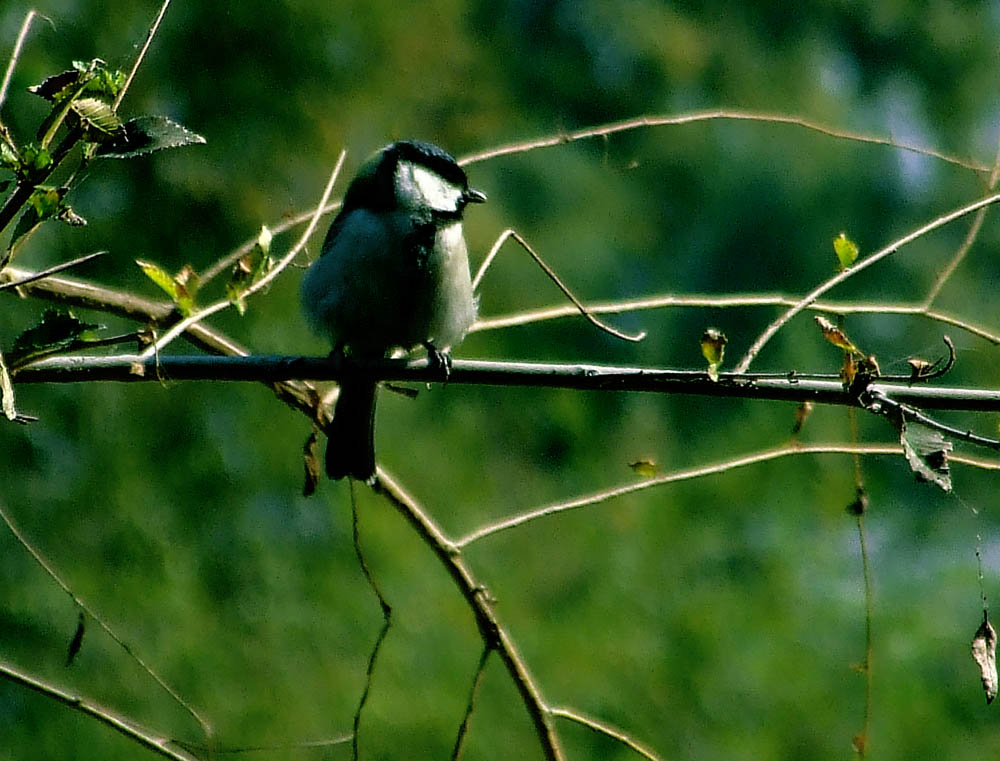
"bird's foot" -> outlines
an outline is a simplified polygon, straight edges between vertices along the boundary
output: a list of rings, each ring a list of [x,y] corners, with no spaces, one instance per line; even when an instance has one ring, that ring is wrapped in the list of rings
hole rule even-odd
[[[427,351],[429,366],[434,369],[442,371],[445,380],[447,380],[451,371],[452,362],[450,354],[446,351],[440,350],[429,343],[424,344]]]

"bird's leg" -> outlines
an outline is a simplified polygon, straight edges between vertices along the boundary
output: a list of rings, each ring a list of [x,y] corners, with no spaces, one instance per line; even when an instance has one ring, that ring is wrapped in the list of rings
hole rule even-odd
[[[428,361],[431,368],[441,370],[444,376],[444,380],[447,381],[451,371],[452,360],[450,354],[445,350],[439,350],[429,342],[423,342],[428,354]]]

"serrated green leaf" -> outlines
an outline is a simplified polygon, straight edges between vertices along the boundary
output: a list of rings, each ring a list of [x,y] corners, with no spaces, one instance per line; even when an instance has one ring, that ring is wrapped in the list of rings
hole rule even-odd
[[[28,88],[28,91],[52,102],[58,102],[69,95],[83,80],[86,74],[78,70],[68,70],[48,77],[39,84]]]
[[[101,67],[106,65],[104,59],[96,58],[89,61],[77,60],[72,60],[72,65],[75,70],[83,74],[90,74]]]
[[[53,309],[45,311],[39,324],[23,332],[14,342],[13,349],[19,359],[42,352],[49,353],[66,348],[74,342],[88,337],[104,326],[84,322],[80,320],[71,312],[64,312]]]
[[[86,92],[103,95],[110,99],[114,99],[122,88],[127,78],[125,72],[117,69],[113,70],[102,68],[96,74],[87,84]]]
[[[127,158],[169,148],[173,148],[193,144],[202,144],[206,142],[204,138],[165,117],[157,116],[143,116],[127,121],[113,139],[101,144],[96,153],[98,157],[113,158]]]
[[[173,277],[168,273],[157,265],[153,263],[141,260],[136,260],[136,264],[141,268],[145,275],[164,291],[174,303],[177,303],[180,295],[178,290],[178,286]]]
[[[833,246],[842,270],[849,269],[854,263],[858,257],[859,251],[857,244],[847,237],[845,232],[841,232],[833,241]]]
[[[72,109],[80,118],[89,132],[91,139],[95,137],[92,133],[97,132],[102,140],[115,134],[122,129],[122,123],[109,103],[98,97],[77,98],[72,105]]]
[[[933,483],[946,492],[951,492],[952,486],[948,457],[954,445],[938,431],[917,422],[902,420],[900,440],[907,460],[918,480]]]

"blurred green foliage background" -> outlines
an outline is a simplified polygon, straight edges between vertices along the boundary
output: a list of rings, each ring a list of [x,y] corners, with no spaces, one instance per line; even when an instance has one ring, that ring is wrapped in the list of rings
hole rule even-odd
[[[83,230],[48,225],[20,253],[16,264],[37,269],[98,248],[112,252],[79,275],[159,297],[132,260],[202,269],[248,238],[315,203],[342,147],[349,150],[344,180],[370,152],[395,138],[419,137],[462,153],[629,117],[723,107],[789,114],[992,163],[997,144],[1000,7],[994,2],[661,2],[645,0],[222,3],[174,0],[121,113],[163,113],[205,136],[208,144],[94,167],[68,201],[90,222]],[[301,447],[310,425],[261,386],[218,383],[19,386],[19,408],[42,418],[30,427],[0,425],[0,503],[69,584],[212,725],[219,747],[294,744],[348,733],[381,613],[353,558],[348,486],[323,482],[317,497],[301,498]],[[601,717],[670,759],[844,759],[864,721],[864,596],[849,458],[802,456],[645,492],[537,522],[472,545],[466,552],[550,703]],[[719,121],[649,129],[486,161],[468,169],[491,203],[469,212],[466,230],[476,264],[505,227],[518,229],[583,299],[594,301],[667,293],[805,292],[835,270],[831,239],[844,229],[867,253],[986,192],[982,176],[925,156],[832,138],[791,126]],[[794,410],[787,404],[629,394],[451,386],[422,391],[416,401],[383,392],[377,429],[380,460],[456,536],[503,516],[638,479],[626,464],[649,457],[665,472],[779,445],[789,440]],[[872,507],[866,525],[874,577],[872,754],[882,759],[981,759],[1000,751],[997,711],[986,709],[968,644],[982,615],[975,551],[980,536],[988,594],[996,597],[1000,551],[994,474],[955,465],[953,496],[916,483],[901,457],[863,462]],[[471,615],[430,552],[386,504],[359,488],[363,545],[395,613],[361,726],[364,758],[446,758],[451,750],[481,646]],[[203,741],[198,726],[92,622],[73,666],[63,665],[78,611],[7,530],[0,526],[0,657],[175,737]],[[665,309],[619,317],[615,324],[650,334],[638,345],[619,343],[577,319],[470,335],[455,356],[701,367],[698,337],[711,324],[729,334],[729,358],[739,357],[776,311]],[[76,60],[98,57],[127,70],[158,7],[150,1],[37,0],[50,22],[34,26],[1,116],[19,140],[30,140],[46,106],[25,89]],[[0,759],[133,759],[153,756],[94,721],[9,683],[0,683]],[[995,346],[919,317],[869,316],[846,321],[852,339],[897,373],[911,354],[934,357],[948,331],[960,351],[948,383],[997,386]],[[834,292],[836,298],[907,301],[924,295],[968,230],[965,220],[921,240]],[[298,269],[291,269],[241,317],[231,310],[212,322],[258,353],[323,353],[329,348],[308,333],[297,306]],[[499,662],[492,661],[472,723],[465,758],[541,758],[528,718]],[[991,214],[968,258],[942,291],[938,307],[997,330],[998,225]],[[505,248],[480,290],[483,317],[559,302],[559,294],[522,252]],[[836,372],[840,359],[803,314],[766,348],[756,369]],[[629,758],[627,749],[582,727],[557,723],[569,759]],[[37,321],[45,305],[3,293],[0,347]],[[846,412],[820,408],[806,424],[806,441],[848,441]],[[7,1],[0,9],[0,50],[10,50],[29,6]],[[348,759],[348,745],[242,755],[279,759]],[[893,441],[885,421],[861,419],[862,441]],[[950,415],[948,421],[995,433],[996,417]],[[113,331],[124,322],[87,313]]]

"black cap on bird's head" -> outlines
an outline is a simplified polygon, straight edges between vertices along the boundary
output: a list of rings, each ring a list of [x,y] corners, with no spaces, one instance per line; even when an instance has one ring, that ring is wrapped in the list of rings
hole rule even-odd
[[[365,162],[348,188],[341,212],[362,208],[380,211],[389,211],[400,207],[416,210],[425,210],[445,216],[460,217],[466,203],[483,203],[487,197],[480,191],[469,188],[467,175],[454,157],[439,147],[429,143],[415,140],[393,142],[379,151]]]

